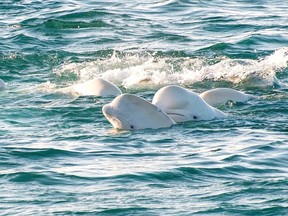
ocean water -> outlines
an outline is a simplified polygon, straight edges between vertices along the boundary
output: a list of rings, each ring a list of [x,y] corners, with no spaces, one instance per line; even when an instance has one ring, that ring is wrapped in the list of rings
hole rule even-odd
[[[232,1],[224,0],[201,1],[197,0],[149,0],[140,2],[119,0],[96,1],[86,0],[47,1],[25,0],[0,0],[0,76],[7,84],[7,89],[0,92],[0,215],[7,215],[288,215],[288,65],[288,4],[279,0]],[[217,107],[228,114],[228,119],[180,123],[170,128],[153,130],[123,131],[113,129],[101,112],[102,106],[114,98],[88,97],[60,93],[59,89],[89,80],[94,77],[102,77],[116,84],[125,92],[135,94],[149,100],[160,87],[170,84],[176,84],[190,89],[198,93],[217,87],[230,87],[254,95],[258,98],[242,103],[228,102]]]

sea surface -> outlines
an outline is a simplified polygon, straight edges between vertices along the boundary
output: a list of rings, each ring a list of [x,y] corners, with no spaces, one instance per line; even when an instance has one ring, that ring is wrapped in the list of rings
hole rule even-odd
[[[93,1],[89,0],[42,1],[32,0],[0,0],[0,76],[7,84],[6,90],[0,92],[0,215],[210,215],[288,215],[288,2],[279,0],[146,0],[142,1],[122,0]],[[114,83],[124,92],[134,94],[151,101],[156,91],[165,85],[176,84],[198,93],[218,87],[230,87],[258,97],[243,103],[227,102],[216,107],[228,114],[228,118],[208,121],[194,121],[178,124],[169,128],[153,130],[123,131],[114,129],[102,114],[101,107],[114,97],[75,96],[69,92],[65,94],[58,90],[94,78],[101,77]]]

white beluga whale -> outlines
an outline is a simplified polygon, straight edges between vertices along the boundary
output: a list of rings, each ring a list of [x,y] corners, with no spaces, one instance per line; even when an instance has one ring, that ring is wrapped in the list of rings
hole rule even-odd
[[[170,85],[165,87],[164,87],[157,91],[153,98],[152,103],[168,114],[175,122],[182,122],[194,120],[211,120],[217,118],[225,118],[227,115],[221,111],[211,106],[207,103],[197,94],[187,89],[174,85]]]
[[[122,92],[117,86],[110,82],[102,78],[95,78],[82,83],[73,85],[62,89],[61,92],[75,94],[79,96],[100,96],[104,97],[109,96],[117,96],[121,94],[122,94]]]
[[[121,94],[114,99],[111,103],[107,104],[102,107],[102,111],[107,120],[112,124],[114,128],[126,130],[153,129],[163,128],[172,126],[175,122],[165,113],[163,112],[157,107],[148,101],[135,95],[129,94]]]
[[[6,86],[5,82],[1,79],[0,80],[0,91],[5,89],[6,87]]]
[[[210,105],[212,106],[216,106],[220,104],[225,103],[229,101],[238,102],[245,102],[253,98],[255,98],[255,96],[243,93],[243,92],[235,90],[236,89],[226,88],[214,88],[216,89],[209,90],[202,93],[199,96],[204,100]]]

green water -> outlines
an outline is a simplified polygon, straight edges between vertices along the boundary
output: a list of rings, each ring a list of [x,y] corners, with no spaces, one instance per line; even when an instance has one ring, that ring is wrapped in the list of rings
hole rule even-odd
[[[140,3],[132,1],[42,1],[0,1],[0,76],[7,84],[6,90],[0,92],[0,215],[7,215],[288,215],[288,130],[287,123],[288,44],[287,9],[286,3],[278,0],[235,1],[153,0]],[[123,131],[115,130],[102,114],[102,106],[111,101],[113,97],[77,97],[71,94],[59,93],[59,89],[89,80],[94,77],[102,77],[116,84],[124,92],[135,94],[151,101],[155,92],[161,87],[170,84],[177,84],[199,93],[215,87],[231,87],[259,97],[244,103],[226,103],[216,107],[228,114],[228,119],[182,123],[169,128],[155,130]]]

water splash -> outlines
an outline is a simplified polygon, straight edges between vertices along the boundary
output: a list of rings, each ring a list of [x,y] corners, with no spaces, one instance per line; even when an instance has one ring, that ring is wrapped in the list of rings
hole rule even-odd
[[[160,56],[154,53],[136,54],[120,54],[115,52],[109,57],[102,59],[97,59],[93,61],[78,63],[66,63],[59,68],[54,70],[55,76],[62,76],[66,73],[77,76],[76,82],[83,82],[94,77],[101,77],[127,89],[140,88],[156,88],[165,85],[170,84],[187,85],[199,82],[212,81],[225,81],[234,84],[240,84],[251,86],[271,86],[275,79],[276,73],[287,68],[288,54],[288,48],[286,47],[277,50],[271,55],[259,60],[237,59],[230,59],[225,57],[217,59],[211,59],[200,57],[186,57]]]

